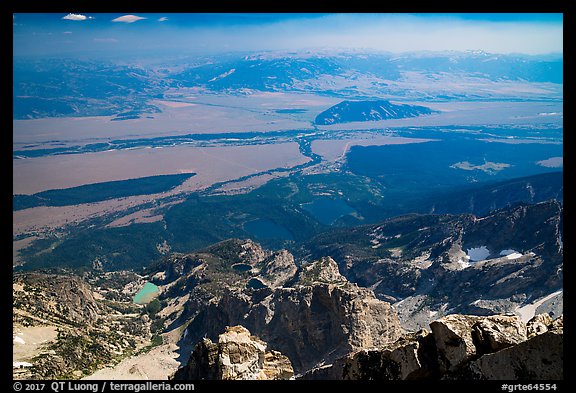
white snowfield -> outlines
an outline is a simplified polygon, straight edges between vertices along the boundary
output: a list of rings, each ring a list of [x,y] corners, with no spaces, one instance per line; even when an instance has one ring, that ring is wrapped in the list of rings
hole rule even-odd
[[[535,316],[536,310],[538,307],[548,300],[564,292],[563,290],[559,290],[548,295],[530,304],[519,307],[515,310],[516,314],[520,316],[521,320],[526,323]]]

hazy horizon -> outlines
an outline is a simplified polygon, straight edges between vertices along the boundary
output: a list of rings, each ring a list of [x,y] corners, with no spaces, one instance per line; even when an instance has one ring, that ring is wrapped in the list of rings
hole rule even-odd
[[[563,14],[331,14],[139,14],[72,13],[66,14],[51,13],[37,14],[13,14],[13,56],[99,55],[118,56],[160,52],[170,52],[186,54],[202,53],[211,54],[246,51],[349,49],[398,53],[421,51],[481,51],[498,54],[546,55],[563,53]]]

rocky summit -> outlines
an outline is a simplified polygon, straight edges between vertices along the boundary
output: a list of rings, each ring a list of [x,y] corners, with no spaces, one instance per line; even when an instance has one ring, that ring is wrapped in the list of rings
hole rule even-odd
[[[248,330],[241,326],[226,327],[225,332],[219,335],[216,344],[207,338],[197,344],[186,367],[179,369],[172,379],[181,380],[201,380],[205,379],[218,380],[264,380],[293,379],[294,373],[289,359],[277,351],[267,351],[267,344],[250,334]]]

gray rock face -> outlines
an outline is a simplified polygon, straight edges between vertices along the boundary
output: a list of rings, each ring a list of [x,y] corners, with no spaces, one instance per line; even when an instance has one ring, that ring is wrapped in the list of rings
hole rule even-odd
[[[319,362],[329,362],[335,358],[361,348],[376,348],[397,339],[403,331],[395,314],[389,304],[375,299],[371,291],[353,286],[348,288],[335,286],[330,284],[318,284],[313,286],[301,286],[294,290],[284,290],[276,292],[270,302],[274,310],[274,314],[266,329],[268,340],[278,344],[278,348],[288,355],[293,361],[296,369],[307,369]]]
[[[432,376],[437,366],[435,355],[435,349],[433,345],[433,337],[425,329],[416,333],[405,336],[381,350],[362,350],[348,357],[342,369],[342,379],[399,380],[421,379]]]
[[[472,328],[472,336],[479,353],[491,353],[521,343],[527,339],[527,330],[526,326],[518,317],[512,316],[503,316],[497,315],[484,318],[474,324]]]
[[[474,325],[482,319],[479,317],[453,314],[455,315],[449,315],[431,323],[430,327],[434,336],[438,353],[439,361],[440,371],[444,372],[456,369],[459,365],[475,356],[477,352],[472,335],[472,330]]]
[[[478,317],[462,315],[450,315],[432,323],[432,334],[425,331],[406,335],[395,342],[375,350],[361,350],[336,362],[331,373],[324,371],[324,375],[341,376],[342,379],[378,379],[395,380],[418,379],[483,380],[555,380],[563,379],[563,318],[559,318],[548,324],[544,333],[528,338],[526,326],[516,317],[504,316]],[[322,376],[322,372],[317,372],[312,377]]]
[[[554,330],[535,336],[517,345],[507,348],[495,353],[485,355],[466,366],[464,375],[472,379],[505,380],[563,380],[563,335],[561,330]]]
[[[289,280],[294,276],[297,270],[293,255],[286,250],[280,250],[263,261],[264,266],[257,277],[258,279],[271,288],[280,287],[284,285]]]
[[[188,365],[176,372],[173,379],[180,380],[206,380],[261,380],[292,379],[294,374],[289,359],[278,351],[266,351],[268,344],[251,335],[247,329],[241,326],[227,327],[225,332],[219,335],[217,343],[213,343],[210,339],[204,339],[196,347],[190,358]]]

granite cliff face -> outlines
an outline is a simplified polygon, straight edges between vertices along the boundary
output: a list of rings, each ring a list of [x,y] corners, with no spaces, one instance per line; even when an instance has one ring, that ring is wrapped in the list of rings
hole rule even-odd
[[[195,314],[189,321],[186,336],[193,342],[205,336],[215,340],[214,334],[223,331],[226,326],[242,325],[290,358],[296,373],[302,372],[317,365],[327,363],[356,349],[368,347],[377,347],[396,339],[402,334],[403,330],[394,311],[389,303],[376,299],[370,290],[350,283],[339,273],[337,265],[331,258],[324,258],[301,268],[292,279],[289,287],[226,289],[220,297],[197,309]]]

